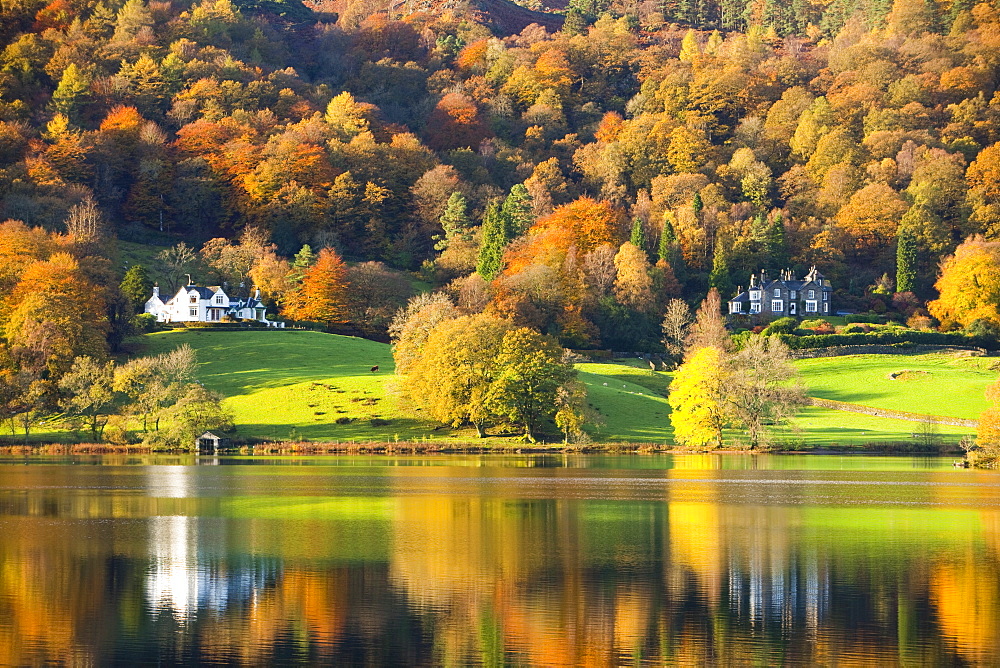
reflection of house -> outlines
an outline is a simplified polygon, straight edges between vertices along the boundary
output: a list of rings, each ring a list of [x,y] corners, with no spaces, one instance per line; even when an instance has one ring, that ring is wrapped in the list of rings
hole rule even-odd
[[[175,295],[165,302],[161,299],[158,287],[154,287],[152,296],[145,304],[144,311],[156,316],[158,322],[219,322],[225,319],[230,319],[261,322],[273,327],[283,327],[285,324],[267,320],[265,313],[266,309],[260,298],[259,290],[255,291],[255,296],[245,299],[231,299],[220,286],[201,287],[190,284],[181,288]]]
[[[778,279],[769,279],[765,272],[751,276],[749,288],[745,291],[741,289],[737,295],[729,301],[729,314],[750,315],[759,314],[772,317],[793,316],[828,315],[832,312],[831,302],[832,288],[830,282],[813,266],[804,279],[795,279],[790,271],[783,271]]]

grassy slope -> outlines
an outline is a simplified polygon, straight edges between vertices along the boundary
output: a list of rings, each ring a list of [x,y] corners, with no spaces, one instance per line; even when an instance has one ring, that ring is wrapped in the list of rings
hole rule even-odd
[[[317,440],[366,440],[471,438],[471,432],[440,429],[406,408],[393,390],[396,384],[389,346],[365,340],[310,332],[215,332],[204,330],[179,330],[146,336],[144,352],[153,354],[187,342],[198,350],[202,382],[226,395],[244,434],[274,438],[288,438],[294,429],[301,436]],[[934,355],[841,357],[799,362],[811,395],[919,412],[930,406],[938,414],[975,417],[982,402],[982,389],[995,375],[984,368],[988,360],[957,360]],[[672,374],[651,371],[635,360],[612,364],[579,364],[580,378],[587,385],[590,402],[602,419],[592,433],[596,441],[668,442],[672,438],[666,394]],[[782,436],[790,443],[849,446],[878,441],[908,441],[922,428],[918,423],[870,417],[810,406],[797,417]],[[903,369],[931,369],[931,376],[913,381],[878,381],[891,371]],[[938,433],[954,441],[969,430],[942,426]],[[372,426],[371,418],[390,419],[389,426]],[[334,424],[336,417],[356,418],[349,425]],[[373,374],[368,369],[377,363],[381,371]],[[907,388],[905,395],[895,396],[900,388]]]
[[[433,426],[406,413],[391,390],[395,372],[388,345],[362,339],[302,331],[238,332],[216,332],[195,329],[157,333],[146,337],[145,354],[156,354],[187,342],[196,349],[201,367],[200,379],[206,386],[227,396],[226,405],[233,410],[242,433],[271,438],[289,438],[294,428],[299,436],[319,440],[349,440],[418,439],[434,434]],[[371,418],[389,419],[390,424],[377,427],[370,425]],[[342,425],[334,423],[339,417],[354,418],[351,423]],[[374,374],[369,369],[376,364],[380,370]]]
[[[944,353],[927,354],[894,356],[888,355],[862,355],[802,360],[796,361],[811,396],[909,412],[975,419],[987,406],[983,390],[996,379],[997,373],[988,367],[995,360],[979,358],[960,358]],[[904,370],[925,372],[911,375],[906,379],[889,380],[889,374]]]

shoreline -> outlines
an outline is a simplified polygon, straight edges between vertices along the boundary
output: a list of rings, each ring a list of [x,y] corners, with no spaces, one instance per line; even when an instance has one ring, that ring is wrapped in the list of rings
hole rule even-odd
[[[857,447],[835,448],[824,446],[812,448],[748,450],[727,448],[715,449],[691,449],[648,443],[619,443],[578,445],[524,444],[485,445],[473,443],[373,442],[356,443],[346,442],[303,442],[299,443],[262,443],[224,448],[216,452],[199,452],[192,450],[159,450],[139,445],[77,444],[0,445],[0,456],[145,455],[223,457],[330,456],[378,455],[383,456],[424,455],[592,455],[597,454],[620,455],[648,455],[663,454],[686,455],[812,455],[842,456],[846,455],[915,456],[964,456],[964,452],[951,448],[924,449],[914,448],[911,443],[881,443],[876,447]]]

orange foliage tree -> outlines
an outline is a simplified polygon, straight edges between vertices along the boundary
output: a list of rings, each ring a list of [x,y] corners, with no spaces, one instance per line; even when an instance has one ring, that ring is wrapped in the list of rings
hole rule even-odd
[[[52,255],[49,259],[36,261],[26,267],[20,280],[11,293],[9,301],[10,308],[5,325],[5,335],[13,353],[29,366],[48,369],[51,375],[59,375],[68,370],[75,356],[84,355],[100,358],[106,355],[106,340],[107,320],[99,289],[87,278],[76,259],[67,253],[59,252]]]
[[[444,96],[431,113],[427,122],[426,132],[428,144],[434,148],[444,150],[466,147],[476,148],[482,140],[488,136],[488,129],[479,114],[479,110],[471,99],[461,93],[449,93]]]
[[[537,220],[529,231],[527,241],[511,251],[507,265],[509,274],[517,273],[532,264],[541,263],[555,268],[561,266],[568,250],[573,246],[581,256],[605,244],[617,245],[622,233],[624,217],[622,212],[606,201],[598,201],[588,197],[582,197],[570,203],[557,207],[551,214]]]
[[[301,284],[289,294],[283,312],[285,316],[297,320],[306,320],[324,323],[328,326],[346,321],[347,305],[347,296],[346,265],[334,249],[324,248],[320,252],[314,265],[305,272]]]

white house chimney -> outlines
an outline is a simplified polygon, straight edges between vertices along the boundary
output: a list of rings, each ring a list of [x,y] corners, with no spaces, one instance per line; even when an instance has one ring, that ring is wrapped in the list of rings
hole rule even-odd
[[[260,300],[260,291],[258,287],[256,290],[255,288],[255,294],[254,296],[255,300]]]
[[[159,289],[158,284],[155,284],[153,288],[152,295],[153,297],[158,298],[159,298]]]

